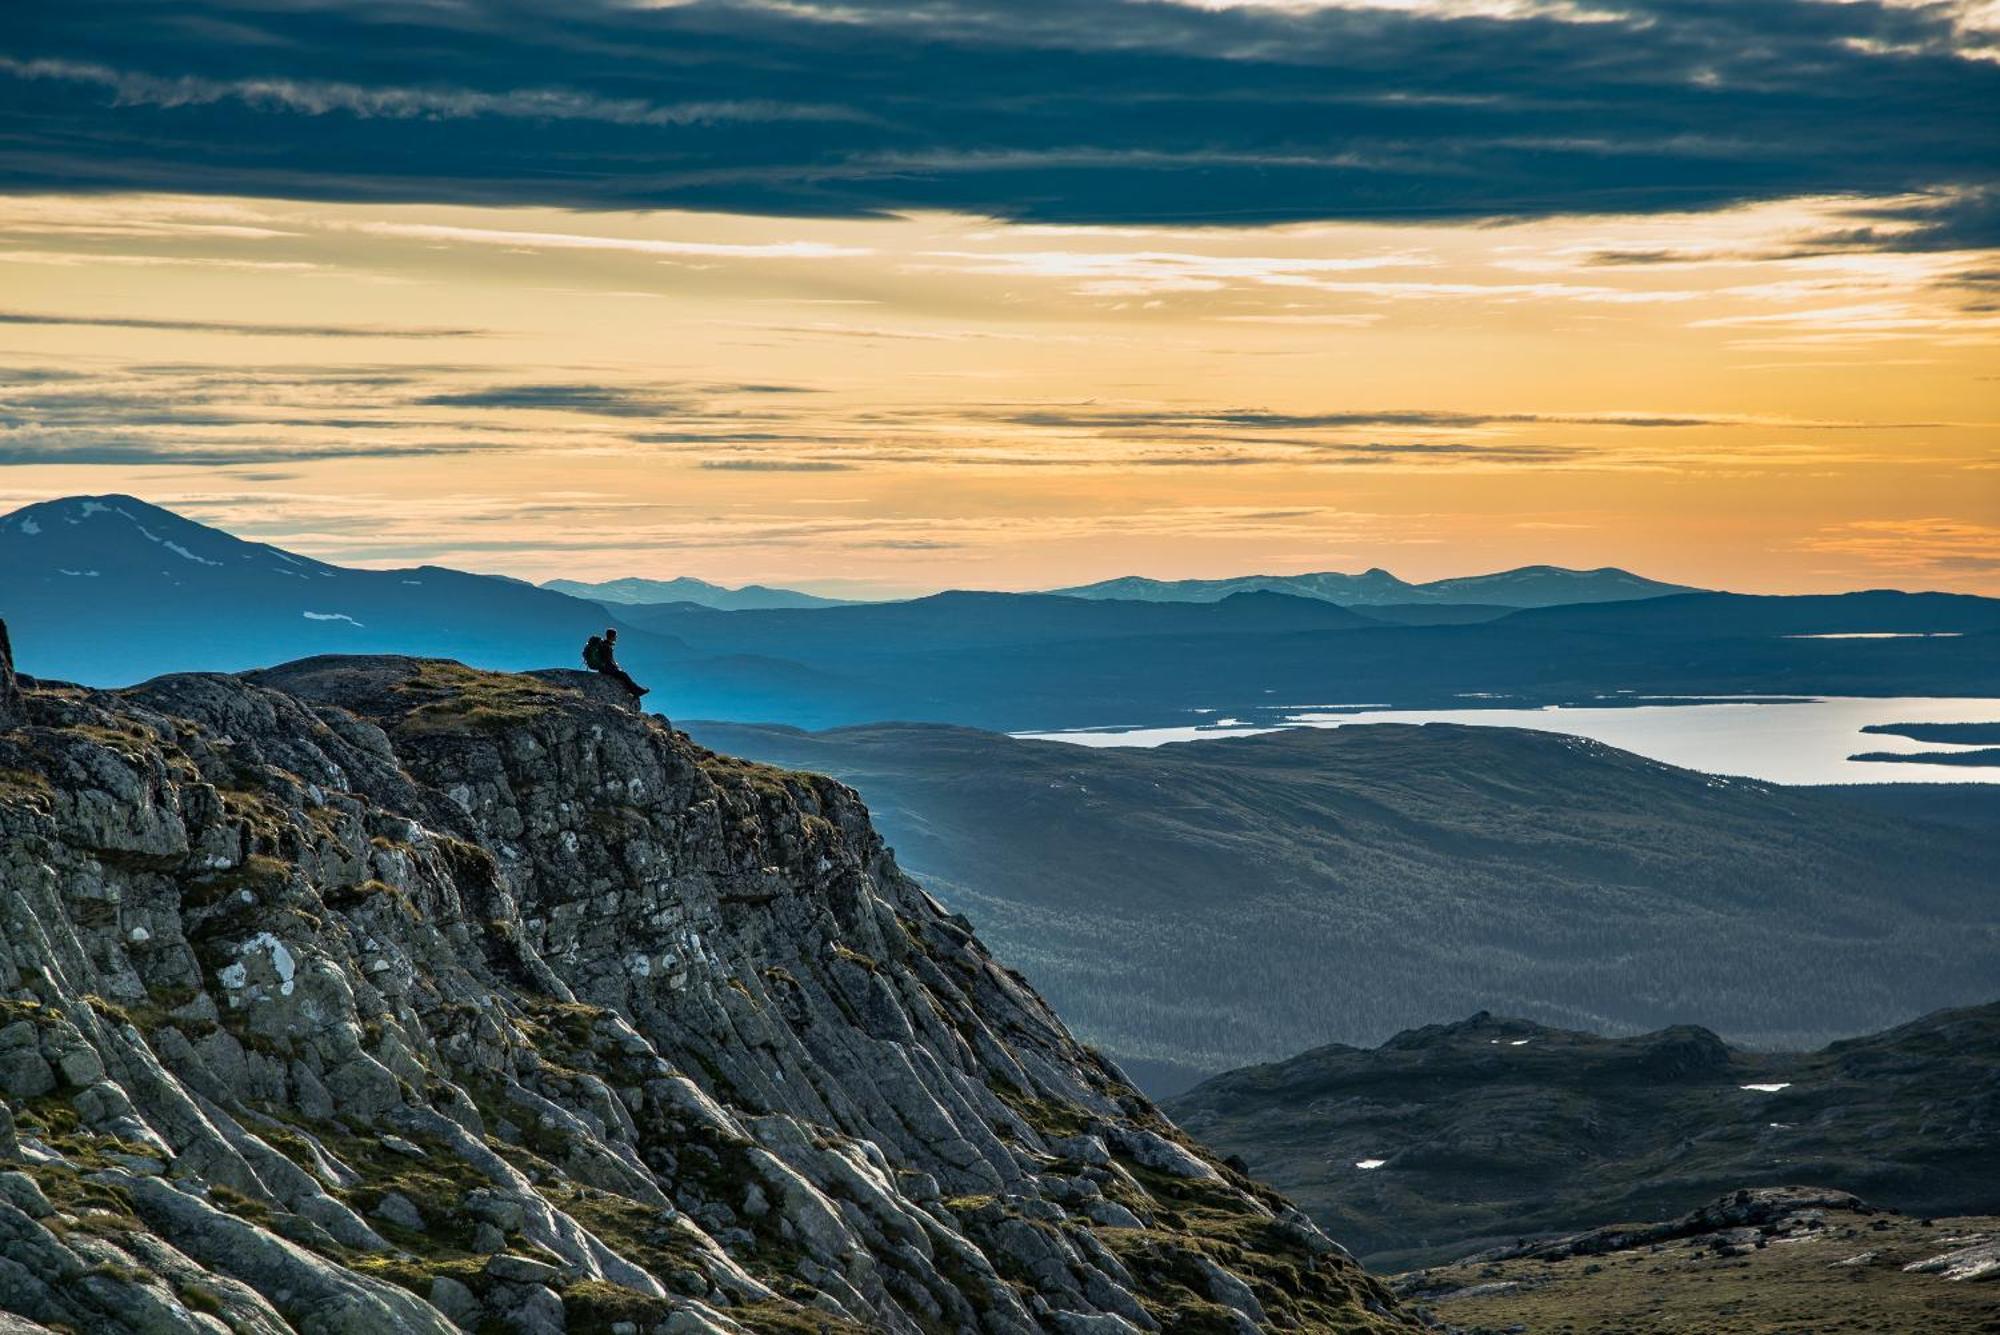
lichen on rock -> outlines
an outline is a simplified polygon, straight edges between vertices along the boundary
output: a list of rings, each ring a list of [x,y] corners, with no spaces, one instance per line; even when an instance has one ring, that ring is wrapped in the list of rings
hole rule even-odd
[[[176,675],[112,693],[33,683],[1,745],[0,925],[0,1312],[73,1329],[300,1331],[853,1331],[1388,1330],[1412,1325],[1381,1287],[1285,1202],[1194,1147],[894,863],[854,793],[831,780],[718,757],[605,695],[589,673],[500,675],[414,658],[326,658],[246,676]]]

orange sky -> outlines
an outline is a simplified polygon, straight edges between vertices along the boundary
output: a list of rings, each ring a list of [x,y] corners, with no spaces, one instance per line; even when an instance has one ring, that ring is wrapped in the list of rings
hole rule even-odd
[[[878,594],[952,586],[1045,587],[1132,573],[1174,577],[1385,566],[1414,580],[1535,562],[1624,565],[1660,579],[1768,592],[1891,586],[2000,593],[2000,316],[1973,294],[1993,252],[1847,252],[1821,244],[1862,201],[1806,200],[1677,217],[1580,218],[1481,226],[1327,224],[1268,228],[1034,227],[942,214],[855,221],[113,195],[0,197],[2,504],[123,490],[240,533],[355,565],[440,563],[531,577],[693,576]]]

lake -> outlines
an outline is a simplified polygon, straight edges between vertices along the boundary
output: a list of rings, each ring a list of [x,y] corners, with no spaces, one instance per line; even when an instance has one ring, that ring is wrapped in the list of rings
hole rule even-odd
[[[1673,765],[1705,772],[1793,784],[1912,782],[2000,784],[2000,768],[1851,760],[1862,752],[1909,754],[1977,749],[1860,731],[1873,724],[2000,722],[2000,698],[1815,697],[1811,698],[1754,698],[1531,708],[1487,707],[1401,710],[1362,704],[1297,705],[1217,716],[1214,710],[1191,711],[1204,720],[1183,726],[1112,728],[1016,734],[1025,737],[1094,746],[1150,746],[1209,738],[1251,735],[1291,727],[1337,727],[1384,723],[1451,723],[1528,728],[1582,736]]]

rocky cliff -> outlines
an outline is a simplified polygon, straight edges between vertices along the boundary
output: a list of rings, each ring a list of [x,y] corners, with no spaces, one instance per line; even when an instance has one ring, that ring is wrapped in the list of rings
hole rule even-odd
[[[20,722],[21,710],[19,691],[7,629],[4,622],[0,622],[0,728],[6,728]]]
[[[627,713],[584,674],[492,675],[436,660],[326,658],[246,677],[181,675],[110,693],[0,677],[0,1311],[55,1329],[174,1331],[869,1331],[1390,1330],[1409,1324],[1390,1296],[1285,1201],[1194,1147],[898,868],[853,793],[834,782],[704,752],[660,720]]]

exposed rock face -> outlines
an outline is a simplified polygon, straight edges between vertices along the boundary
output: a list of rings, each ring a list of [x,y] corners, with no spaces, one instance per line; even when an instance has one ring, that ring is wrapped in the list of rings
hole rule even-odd
[[[1195,1149],[894,864],[853,793],[830,780],[720,758],[625,708],[587,673],[493,676],[434,660],[318,658],[252,677],[172,676],[117,694],[41,685],[24,696],[25,724],[0,737],[0,1098],[0,1311],[92,1330],[443,1331],[493,1324],[522,1331],[1082,1331],[1402,1328],[1393,1299],[1287,1203]]]
[[[0,730],[12,726],[19,722],[21,715],[20,694],[15,672],[5,620],[0,620]]]

